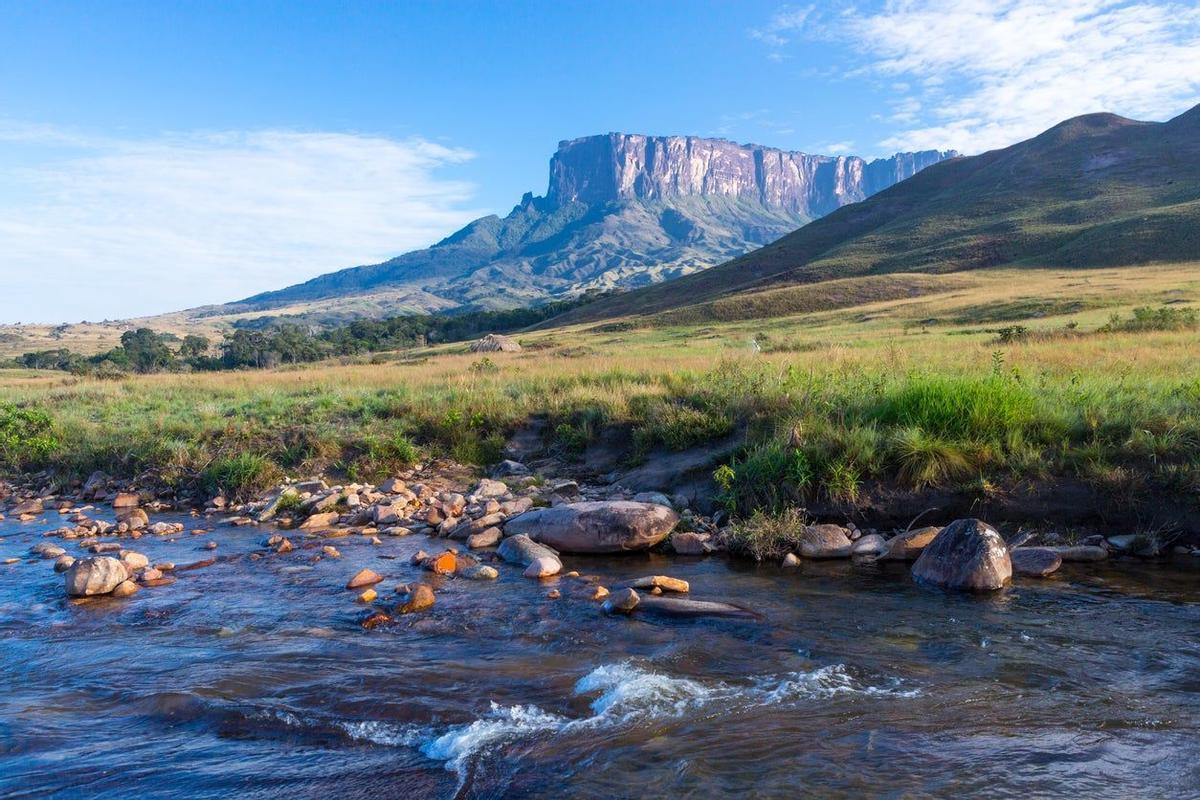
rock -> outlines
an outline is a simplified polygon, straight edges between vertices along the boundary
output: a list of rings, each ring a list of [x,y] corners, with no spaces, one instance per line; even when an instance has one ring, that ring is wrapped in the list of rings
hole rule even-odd
[[[109,593],[128,578],[125,566],[115,558],[104,556],[77,559],[65,572],[65,584],[67,595],[75,597],[99,595]]]
[[[1012,577],[1012,564],[1004,541],[993,528],[977,519],[958,519],[942,530],[923,551],[913,566],[911,575],[920,582],[945,588],[975,591],[989,591],[1001,589]]]
[[[112,503],[113,509],[124,509],[139,507],[140,501],[138,495],[133,493],[127,493],[123,492],[116,495]]]
[[[513,476],[525,476],[530,474],[530,470],[524,463],[508,459],[502,461],[493,468],[492,475],[495,478],[501,478]]]
[[[926,547],[937,538],[942,529],[938,527],[928,526],[899,534],[888,542],[888,548],[880,557],[885,560],[896,560],[915,561]]]
[[[44,513],[44,505],[42,500],[38,499],[30,499],[18,503],[11,511],[12,514],[19,517],[24,516],[35,516]]]
[[[373,611],[360,621],[361,626],[365,629],[370,630],[378,626],[391,621],[391,618],[385,613],[378,611]]]
[[[1052,551],[1059,555],[1063,562],[1092,562],[1106,560],[1109,554],[1105,547],[1093,545],[1075,545],[1073,546],[1050,546],[1043,548]]]
[[[499,573],[495,568],[484,564],[477,564],[459,570],[458,575],[469,580],[493,580],[499,577]]]
[[[144,568],[149,565],[149,559],[144,554],[132,551],[124,551],[120,553],[120,560],[124,563],[132,570],[136,571]]]
[[[409,584],[405,599],[396,607],[396,613],[407,614],[424,610],[434,605],[435,601],[435,596],[432,588],[424,583]]]
[[[596,586],[592,588],[590,596],[592,600],[602,600],[610,596],[610,592],[605,586]]]
[[[153,582],[163,578],[163,574],[160,570],[153,568],[148,568],[141,571],[139,578],[142,582]]]
[[[641,599],[638,593],[632,588],[627,587],[612,592],[604,602],[603,609],[606,613],[615,613],[630,614],[639,604]]]
[[[479,498],[492,498],[504,496],[509,491],[507,485],[501,481],[482,478],[472,493]]]
[[[1107,537],[1107,545],[1121,553],[1128,553],[1145,558],[1152,558],[1161,555],[1160,547],[1154,538],[1140,534],[1127,534],[1123,535]]]
[[[1040,547],[1018,547],[1009,551],[1013,572],[1019,575],[1037,577],[1045,577],[1058,570],[1063,563],[1060,555],[1052,549]]]
[[[661,492],[640,492],[631,499],[635,502],[647,503],[671,507],[673,505],[671,499]]]
[[[341,553],[335,547],[327,545],[322,547],[322,553],[327,557],[336,559],[341,557]]]
[[[336,512],[324,512],[310,515],[299,527],[302,530],[318,530],[327,529],[338,522],[340,515]]]
[[[103,471],[94,471],[84,484],[81,491],[81,495],[84,500],[96,500],[103,499],[107,493],[107,488],[110,478]]]
[[[118,519],[120,523],[125,525],[131,531],[143,529],[149,525],[149,518],[147,514],[142,508],[134,508],[124,509],[118,513]]]
[[[716,617],[750,619],[758,619],[759,615],[747,609],[731,604],[722,602],[662,596],[664,597],[643,597],[638,606],[639,610],[675,617]]]
[[[56,559],[66,554],[65,548],[52,545],[45,547],[39,552],[42,559],[47,560]]]
[[[683,531],[674,533],[670,539],[671,546],[678,555],[705,555],[713,551],[712,538],[711,534]]]
[[[530,578],[545,578],[558,574],[562,567],[561,563],[556,557],[548,556],[537,558],[530,562],[523,573],[524,576]]]
[[[124,580],[115,587],[111,593],[113,597],[123,598],[135,594],[139,589],[138,585],[131,580]]]
[[[354,589],[372,585],[382,581],[383,577],[369,569],[363,569],[357,573],[350,579],[346,585],[346,589]]]
[[[781,565],[784,567],[792,568],[800,566],[801,561],[794,553],[788,553],[784,558]]]
[[[549,575],[557,574],[561,569],[561,563],[555,551],[536,542],[524,535],[506,537],[497,550],[498,555],[506,561],[526,567],[537,564],[538,577],[545,577],[544,570],[550,570]]]
[[[664,540],[679,521],[679,515],[666,506],[626,501],[593,501],[535,509],[509,520],[505,527],[506,536],[523,535],[567,553],[612,553],[647,549]]]
[[[854,542],[852,549],[852,555],[868,555],[881,556],[888,551],[889,546],[886,540],[880,534],[868,534],[862,536]]]
[[[800,538],[800,555],[806,558],[822,559],[827,558],[841,558],[850,556],[853,545],[844,528],[836,525],[823,524],[805,526]]]
[[[456,571],[457,565],[457,558],[454,552],[447,550],[437,556],[425,560],[422,565],[424,569],[442,575],[452,575]]]
[[[525,513],[533,507],[533,499],[530,497],[520,497],[512,500],[503,502],[500,507],[500,511],[508,517],[514,516]]]
[[[690,589],[690,585],[687,581],[666,576],[660,575],[655,575],[638,578],[630,582],[629,586],[636,589],[646,589],[659,588],[668,591],[680,593],[688,593]]]
[[[75,558],[69,555],[61,555],[55,560],[54,567],[55,572],[66,572],[75,562]]]
[[[483,337],[472,344],[470,347],[470,352],[520,352],[522,349],[520,344],[514,339],[508,336],[496,334],[488,334]]]
[[[274,518],[277,514],[279,509],[285,498],[289,497],[293,498],[298,497],[297,492],[290,488],[271,494],[268,498],[265,505],[259,512],[256,518],[258,522],[265,522]]]
[[[373,602],[378,596],[377,591],[373,588],[369,588],[357,596],[357,602],[368,603]]]
[[[486,529],[478,533],[468,536],[466,543],[470,549],[479,549],[492,547],[497,545],[503,538],[503,531],[498,527],[494,526]]]
[[[408,519],[408,503],[406,501],[387,504],[383,504],[374,506],[372,511],[374,524],[382,526],[389,526],[397,524]]]
[[[398,478],[392,478],[387,480],[379,486],[379,490],[386,494],[397,494],[408,490],[406,483]]]

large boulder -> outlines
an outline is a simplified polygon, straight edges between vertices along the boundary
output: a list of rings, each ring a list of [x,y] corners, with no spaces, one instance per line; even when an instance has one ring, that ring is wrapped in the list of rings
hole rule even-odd
[[[68,596],[79,597],[108,594],[128,579],[128,574],[124,565],[118,559],[102,556],[76,560],[65,572],[65,586]]]
[[[805,526],[800,538],[799,550],[802,557],[815,559],[828,558],[842,558],[850,556],[853,548],[853,544],[848,535],[846,529],[836,525],[826,524]]]
[[[511,519],[505,525],[505,535],[523,535],[566,553],[596,554],[643,550],[662,542],[679,522],[679,515],[670,508],[660,505],[627,501],[592,501],[536,509]]]
[[[945,588],[973,591],[991,591],[1001,588],[1012,579],[1012,563],[1004,540],[995,529],[978,519],[970,518],[955,521],[941,531],[924,550],[913,566],[911,575],[920,582]]]
[[[561,561],[553,550],[536,542],[524,535],[515,535],[507,537],[500,545],[496,553],[507,562],[534,569],[536,573],[530,577],[547,577],[561,571]]]

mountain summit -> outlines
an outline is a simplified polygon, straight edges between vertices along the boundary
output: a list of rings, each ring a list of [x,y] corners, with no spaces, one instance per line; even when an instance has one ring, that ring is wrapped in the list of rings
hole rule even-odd
[[[407,253],[380,264],[340,270],[285,289],[261,294],[222,308],[222,312],[274,310],[314,315],[312,303],[320,300],[318,317],[372,316],[459,307],[504,308],[596,290],[644,286],[702,270],[762,246],[846,204],[860,201],[955,153],[933,151],[902,153],[868,162],[855,156],[822,156],[690,136],[652,136],[612,133],[561,142],[550,162],[549,187],[543,198],[527,194],[506,217],[490,216],[476,220],[430,248]]]

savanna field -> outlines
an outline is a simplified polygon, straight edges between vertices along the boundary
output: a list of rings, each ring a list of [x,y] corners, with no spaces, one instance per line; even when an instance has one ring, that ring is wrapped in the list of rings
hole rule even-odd
[[[799,504],[854,509],[879,485],[910,492],[947,491],[981,500],[1067,480],[1124,503],[1195,503],[1200,495],[1200,341],[1193,309],[1200,287],[1194,264],[1086,271],[1012,270],[937,276],[890,276],[881,301],[878,278],[841,281],[834,309],[743,321],[735,306],[708,311],[708,323],[653,317],[521,333],[522,353],[471,354],[460,343],[277,370],[154,375],[108,380],[82,379],[54,372],[6,371],[0,379],[0,400],[7,410],[3,455],[7,470],[48,470],[60,481],[80,480],[97,468],[118,476],[154,472],[164,482],[185,489],[250,493],[288,476],[326,473],[350,480],[378,479],[411,462],[441,455],[481,468],[500,459],[507,438],[535,418],[551,452],[571,464],[608,429],[627,432],[623,464],[634,465],[658,454],[732,441],[736,446],[713,460],[714,499],[738,517]]]

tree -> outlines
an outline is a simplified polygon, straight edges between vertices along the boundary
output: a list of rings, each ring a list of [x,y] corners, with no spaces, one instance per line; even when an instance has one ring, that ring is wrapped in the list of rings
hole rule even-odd
[[[150,328],[140,328],[134,331],[126,331],[121,338],[121,347],[125,352],[133,369],[140,373],[151,373],[174,367],[176,362],[174,355],[161,336]]]
[[[211,343],[208,338],[200,335],[189,334],[184,337],[179,348],[179,357],[189,361],[205,356]]]

